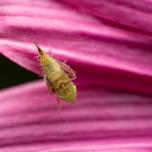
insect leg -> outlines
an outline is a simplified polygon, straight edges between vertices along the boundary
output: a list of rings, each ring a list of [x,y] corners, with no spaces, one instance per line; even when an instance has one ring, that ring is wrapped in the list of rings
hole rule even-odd
[[[70,66],[63,62],[59,61],[57,62],[59,63],[61,68],[67,73],[71,80],[77,79],[76,78],[76,73],[72,68],[71,70]]]
[[[57,96],[57,108],[59,112],[60,112],[60,111],[62,107],[62,105],[60,100]]]
[[[56,91],[52,88],[51,84],[46,75],[44,75],[44,78],[46,82],[48,88],[51,94],[54,94],[55,92]]]

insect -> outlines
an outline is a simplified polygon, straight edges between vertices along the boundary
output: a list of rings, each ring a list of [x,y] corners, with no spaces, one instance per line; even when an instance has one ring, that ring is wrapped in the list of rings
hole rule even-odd
[[[74,103],[76,99],[77,93],[77,89],[75,85],[72,81],[73,80],[76,78],[75,72],[66,64],[65,63],[60,61],[56,59],[51,56],[50,56],[46,53],[36,44],[37,50],[38,48],[40,62],[42,69],[44,73],[44,78],[45,80],[50,93],[52,94],[56,94],[58,103],[60,99],[71,103]]]

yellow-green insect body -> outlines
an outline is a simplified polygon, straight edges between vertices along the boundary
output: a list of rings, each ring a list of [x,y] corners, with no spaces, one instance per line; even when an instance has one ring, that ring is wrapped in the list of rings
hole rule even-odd
[[[66,65],[61,63],[57,60],[47,54],[43,51],[37,46],[37,47],[39,51],[40,57],[40,61],[43,71],[45,75],[45,80],[46,78],[47,85],[49,89],[52,93],[56,93],[56,94],[58,98],[63,100],[69,102],[73,103],[76,99],[77,93],[77,89],[72,80],[75,76],[72,70],[72,69],[68,68],[70,67]],[[72,78],[69,76],[72,75]]]

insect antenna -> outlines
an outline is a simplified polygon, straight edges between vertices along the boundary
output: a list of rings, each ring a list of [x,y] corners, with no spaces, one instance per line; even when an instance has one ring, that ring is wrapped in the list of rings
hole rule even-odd
[[[37,43],[35,43],[36,46],[38,50],[39,54],[41,54],[42,56],[43,52],[42,49],[39,47]]]

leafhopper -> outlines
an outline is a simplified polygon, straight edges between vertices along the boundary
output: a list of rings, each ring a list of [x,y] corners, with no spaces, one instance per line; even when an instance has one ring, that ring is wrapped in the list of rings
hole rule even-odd
[[[36,44],[39,54],[39,58],[42,69],[44,74],[44,78],[45,80],[50,93],[53,94],[55,94],[57,97],[57,101],[61,100],[60,99],[70,103],[74,103],[76,99],[77,95],[77,89],[75,85],[72,81],[76,78],[76,74],[75,73],[70,67],[70,66],[65,63],[58,60],[51,56],[50,56],[46,53]]]

